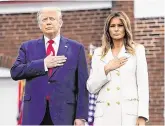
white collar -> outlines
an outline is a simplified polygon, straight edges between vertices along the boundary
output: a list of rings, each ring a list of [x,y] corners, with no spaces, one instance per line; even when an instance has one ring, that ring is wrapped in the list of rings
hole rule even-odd
[[[56,37],[52,39],[55,43],[55,44],[59,45],[60,41],[60,34],[56,36]],[[47,44],[47,43],[50,39],[44,35],[45,44]]]

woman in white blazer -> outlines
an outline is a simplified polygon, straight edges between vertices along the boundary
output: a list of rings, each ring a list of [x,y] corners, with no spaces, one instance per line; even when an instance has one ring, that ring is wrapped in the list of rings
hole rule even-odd
[[[90,93],[98,94],[96,103],[96,107],[94,117],[94,126],[101,126],[105,125],[109,126],[113,125],[114,126],[126,126],[145,125],[145,123],[149,118],[149,98],[148,77],[147,64],[145,54],[145,50],[144,45],[138,44],[133,41],[131,28],[130,21],[127,15],[123,12],[112,12],[108,17],[105,22],[104,31],[102,39],[102,46],[96,49],[92,58],[91,70],[90,75],[87,82],[87,88]]]

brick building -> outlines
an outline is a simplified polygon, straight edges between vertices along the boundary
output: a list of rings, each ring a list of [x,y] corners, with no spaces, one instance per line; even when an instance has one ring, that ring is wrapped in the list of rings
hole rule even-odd
[[[148,124],[153,125],[164,125],[164,16],[150,17],[135,17],[135,10],[134,6],[135,2],[133,1],[107,1],[105,0],[101,1],[97,1],[85,2],[81,1],[77,2],[13,2],[0,2],[0,69],[0,82],[6,83],[10,80],[10,84],[11,82],[10,76],[8,71],[16,57],[20,44],[24,41],[32,39],[36,39],[42,35],[37,25],[36,14],[37,10],[43,6],[57,6],[61,8],[63,12],[63,19],[64,23],[62,29],[62,35],[66,36],[69,38],[74,39],[84,44],[87,54],[88,52],[88,48],[90,43],[96,46],[100,46],[101,38],[103,31],[104,22],[111,10],[121,10],[126,12],[130,18],[133,30],[134,40],[138,43],[143,44],[146,48],[146,53],[148,65],[149,74],[150,96],[150,120]],[[8,9],[5,8],[8,7]]]

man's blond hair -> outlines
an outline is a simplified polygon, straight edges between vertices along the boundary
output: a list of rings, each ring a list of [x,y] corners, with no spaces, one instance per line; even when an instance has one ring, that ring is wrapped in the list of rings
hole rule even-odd
[[[57,12],[58,15],[61,20],[62,18],[62,13],[60,8],[56,7],[44,7],[40,9],[37,13],[37,20],[39,25],[40,21],[40,15],[41,15],[43,11],[48,10]]]

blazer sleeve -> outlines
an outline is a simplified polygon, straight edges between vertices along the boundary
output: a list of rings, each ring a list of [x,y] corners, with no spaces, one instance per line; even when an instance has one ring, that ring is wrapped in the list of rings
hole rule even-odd
[[[88,78],[88,71],[86,58],[85,54],[85,50],[83,46],[82,47],[81,45],[80,50],[78,57],[78,63],[77,76],[76,74],[77,78],[78,89],[77,92],[77,102],[76,115],[76,119],[85,119],[87,122],[88,118],[88,102],[89,104],[88,97],[88,92],[86,88],[86,82]]]
[[[140,117],[145,117],[148,121],[149,119],[149,88],[148,75],[148,71],[146,58],[145,53],[145,49],[143,45],[138,45],[136,49],[137,64],[136,73],[137,78],[138,94],[139,98],[138,115]]]
[[[99,47],[98,49],[96,49],[93,56],[92,57],[92,61],[91,66],[90,75],[87,81],[87,88],[90,93],[94,93],[94,94],[98,93],[98,92],[104,85],[110,81],[110,73],[108,73],[108,75],[105,74],[104,67],[106,65],[105,63],[101,63],[100,56],[98,56],[98,54],[100,51]]]
[[[34,60],[30,62],[27,62],[27,49],[25,48],[25,44],[22,44],[19,50],[19,52],[15,62],[12,67],[10,71],[12,79],[15,80],[27,79],[30,78],[38,76],[43,75],[46,73],[44,67],[44,59]]]

